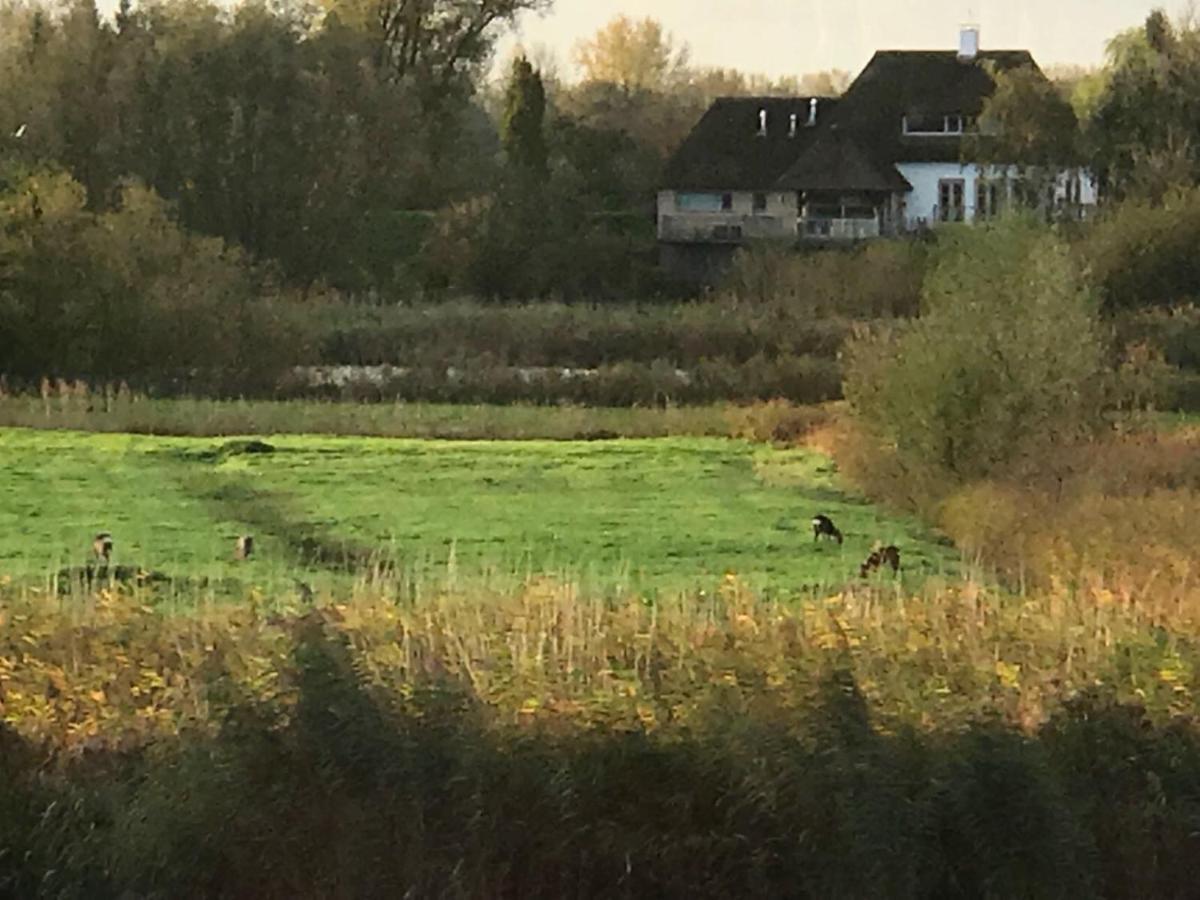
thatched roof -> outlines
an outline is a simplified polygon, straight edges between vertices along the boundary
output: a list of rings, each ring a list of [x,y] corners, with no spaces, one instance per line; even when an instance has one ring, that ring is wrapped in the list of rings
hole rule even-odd
[[[823,130],[813,143],[776,183],[775,187],[788,190],[877,192],[882,193],[910,191],[912,186],[889,162],[880,162],[867,153],[851,138],[835,126]]]
[[[892,162],[958,162],[961,156],[962,136],[906,136],[901,132],[904,116],[954,114],[977,117],[996,86],[988,68],[1004,71],[1022,67],[1038,68],[1028,51],[982,51],[973,60],[961,61],[955,51],[893,51],[878,51],[847,90],[830,122],[851,136],[877,160]]]
[[[669,161],[666,168],[664,187],[685,190],[766,190],[788,169],[812,142],[821,125],[833,111],[837,101],[831,98],[817,98],[817,125],[808,127],[811,97],[728,97],[717,99]],[[767,115],[766,135],[759,134],[760,112],[764,109]],[[793,135],[790,124],[794,114],[798,125]]]
[[[903,162],[959,162],[962,150],[962,135],[903,135],[902,122],[906,116],[943,115],[978,116],[995,86],[990,69],[1003,71],[1023,67],[1038,68],[1028,51],[982,51],[972,60],[961,60],[955,51],[890,51],[878,51],[841,98],[818,98],[817,124],[807,128],[810,98],[746,97],[717,99],[668,163],[663,187],[679,190],[756,190],[782,189],[904,191],[912,188],[893,166]],[[759,115],[765,109],[768,123],[767,135],[759,135]],[[800,125],[793,135],[789,126],[793,114]]]

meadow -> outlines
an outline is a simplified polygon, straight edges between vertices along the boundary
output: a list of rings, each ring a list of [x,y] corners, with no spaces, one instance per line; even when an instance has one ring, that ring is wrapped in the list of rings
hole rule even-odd
[[[468,427],[477,440],[225,432],[240,416],[302,414],[330,424],[354,406],[229,404],[163,403],[142,420],[149,432],[170,420],[202,437],[112,432],[150,407],[144,398],[104,413],[60,397],[30,413],[42,427],[0,430],[0,896],[499,897],[618,896],[1191,898],[1200,871],[1200,739],[1196,732],[1200,621],[1192,568],[1198,431],[1188,416],[1146,417],[1074,454],[1065,480],[971,485],[952,496],[942,523],[962,552],[913,519],[885,511],[848,485],[854,458],[831,413],[779,404],[740,410],[548,410],[528,440],[482,439],[533,416],[526,410],[364,407],[363,430]],[[166,573],[171,585],[105,582],[64,594],[48,575],[86,562],[91,533],[104,527],[117,537],[116,564]],[[904,548],[903,575],[858,579],[857,565],[875,538]],[[809,518],[827,511],[847,532],[846,545],[813,544]],[[233,535],[251,532],[259,543],[251,561],[231,559]],[[569,440],[604,416],[615,431],[601,440]],[[1000,577],[983,579],[959,552],[997,564]],[[688,436],[688,424],[705,420],[716,434]]]
[[[589,441],[437,441],[280,435],[263,440],[178,438],[11,429],[0,432],[0,453],[5,471],[0,517],[0,564],[6,574],[28,580],[89,562],[91,534],[107,529],[117,540],[113,563],[189,580],[292,594],[298,581],[329,589],[392,567],[409,589],[461,579],[497,585],[518,583],[533,573],[550,573],[600,593],[712,590],[729,571],[757,590],[784,596],[833,589],[852,577],[876,540],[902,547],[904,576],[916,584],[926,576],[955,570],[958,557],[913,520],[887,515],[839,486],[832,461],[813,451],[710,438]],[[845,545],[813,541],[810,520],[818,511],[832,516],[846,534]],[[239,533],[255,536],[255,555],[243,562],[232,559],[233,542]]]

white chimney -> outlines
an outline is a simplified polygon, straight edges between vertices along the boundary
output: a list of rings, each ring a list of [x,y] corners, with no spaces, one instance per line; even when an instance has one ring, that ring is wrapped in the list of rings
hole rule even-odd
[[[978,25],[963,25],[960,30],[960,39],[958,57],[959,61],[973,61],[978,55],[980,44],[980,30]]]
[[[767,136],[768,120],[768,114],[766,108],[760,108],[758,115],[758,132],[759,136]]]
[[[807,123],[808,126],[812,126],[816,124],[818,104],[818,99],[814,97],[809,100],[809,117]]]

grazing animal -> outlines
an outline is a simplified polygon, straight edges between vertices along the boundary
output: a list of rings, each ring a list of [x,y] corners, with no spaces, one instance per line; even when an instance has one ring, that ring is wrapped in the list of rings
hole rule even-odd
[[[242,535],[237,538],[235,544],[234,557],[238,560],[244,560],[250,557],[253,551],[253,537],[249,535]]]
[[[860,576],[865,578],[870,571],[879,569],[885,563],[890,565],[894,574],[898,571],[900,564],[900,554],[898,548],[892,544],[873,551],[862,564],[860,568]]]
[[[113,540],[111,534],[107,532],[100,532],[95,535],[92,545],[93,554],[98,559],[103,559],[107,565],[110,560],[113,548]]]
[[[812,519],[815,543],[822,535],[836,540],[840,546],[843,542],[843,537],[842,532],[838,529],[830,518],[822,514],[819,514]]]

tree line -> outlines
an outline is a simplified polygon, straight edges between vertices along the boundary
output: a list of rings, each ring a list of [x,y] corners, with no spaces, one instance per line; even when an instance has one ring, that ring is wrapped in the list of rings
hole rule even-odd
[[[656,269],[652,200],[665,159],[716,95],[838,91],[849,77],[836,71],[783,81],[693,66],[684,48],[651,19],[618,18],[575,48],[582,78],[564,79],[552,60],[519,52],[488,77],[495,42],[517,14],[538,8],[541,0],[333,0],[322,7],[246,4],[230,9],[191,0],[122,5],[107,19],[87,0],[51,7],[8,0],[0,10],[0,371],[32,377],[48,374],[111,376],[153,370],[240,372],[235,383],[270,384],[280,365],[327,360],[319,324],[347,313],[329,297],[393,302],[448,295],[488,300],[637,300],[668,292]],[[1103,70],[1054,73],[1050,84],[1021,72],[1004,76],[982,119],[996,119],[992,143],[974,149],[981,159],[1019,159],[1030,175],[1068,160],[1092,167],[1113,205],[1073,243],[1107,308],[1141,308],[1194,297],[1200,276],[1191,229],[1200,226],[1194,86],[1200,86],[1200,28],[1155,12],[1142,27],[1114,38]],[[718,296],[805,304],[826,280],[820,259],[742,265]],[[885,265],[855,273],[852,294],[871,293],[871,280],[892,283]],[[909,303],[901,296],[881,305],[893,312]],[[388,355],[406,358],[403,340]]]
[[[566,81],[553,61],[516,56],[498,79],[487,77],[496,41],[520,14],[545,7],[545,0],[325,0],[322,5],[244,3],[229,10],[210,2],[123,0],[113,17],[101,17],[93,0],[74,0],[61,7],[7,0],[0,8],[0,175],[10,187],[34,171],[62,170],[80,184],[90,211],[113,211],[129,183],[142,184],[167,201],[182,227],[240,248],[302,290],[322,285],[353,293],[451,289],[482,296],[626,296],[653,291],[653,196],[664,162],[716,95],[839,93],[850,80],[841,70],[775,80],[736,71],[692,66],[687,50],[654,20],[618,17],[574,49],[582,78]],[[1172,189],[1200,182],[1195,147],[1200,139],[1200,29],[1155,11],[1142,27],[1113,37],[1104,69],[1051,71],[1051,86],[1024,73],[997,76],[1001,86],[985,114],[1002,136],[973,148],[978,159],[1015,158],[1032,170],[1067,160],[1091,167],[1109,198],[1161,198]]]
[[[585,78],[575,85],[547,77],[520,56],[500,84],[487,79],[496,40],[520,13],[544,7],[544,0],[330,0],[322,5],[243,3],[230,10],[209,2],[122,3],[112,18],[101,17],[93,0],[75,0],[61,7],[9,0],[0,7],[0,175],[10,188],[34,172],[62,171],[80,184],[90,212],[115,211],[128,184],[144,185],[168,202],[183,228],[236,245],[303,290],[323,285],[354,293],[409,294],[414,288],[449,287],[490,295],[603,294],[639,288],[628,281],[613,283],[613,253],[627,260],[648,248],[649,199],[665,158],[716,93],[795,88],[731,71],[693,69],[685,64],[686,53],[656,22],[619,18],[577,49]],[[488,260],[460,260],[455,228],[465,217],[490,248]],[[513,184],[512,170],[528,170],[520,130],[537,132],[539,179]],[[520,278],[503,268],[514,239],[544,264]],[[612,248],[590,271],[572,277],[570,264],[589,246]],[[544,100],[511,118],[511,96],[536,82]],[[550,231],[569,246],[556,261],[550,248],[534,246]],[[480,220],[481,209],[513,222],[509,229]],[[425,244],[430,243],[432,265],[419,265]],[[839,73],[826,74],[827,87],[834,90]]]

